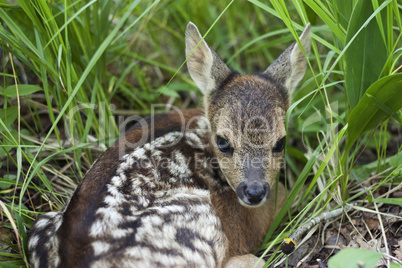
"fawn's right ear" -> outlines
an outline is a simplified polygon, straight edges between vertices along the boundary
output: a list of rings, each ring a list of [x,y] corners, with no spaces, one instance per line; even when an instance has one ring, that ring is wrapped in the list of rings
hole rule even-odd
[[[279,56],[279,58],[272,63],[264,73],[268,75],[273,78],[287,88],[290,96],[297,85],[303,77],[307,68],[307,61],[306,56],[308,56],[310,51],[311,41],[311,26],[309,22],[305,28],[303,32],[299,38],[302,46],[304,50],[295,42]]]
[[[194,82],[206,97],[231,74],[231,70],[226,65],[212,49],[208,45],[203,39],[197,28],[192,22],[188,23],[186,30],[185,40],[186,44],[186,54],[188,70]]]

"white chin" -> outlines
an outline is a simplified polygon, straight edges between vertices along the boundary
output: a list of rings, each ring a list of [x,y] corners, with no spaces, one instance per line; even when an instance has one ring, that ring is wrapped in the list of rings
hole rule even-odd
[[[251,208],[255,208],[259,207],[265,203],[266,199],[265,197],[260,203],[256,204],[252,204],[244,202],[242,199],[238,198],[240,204],[245,207]]]

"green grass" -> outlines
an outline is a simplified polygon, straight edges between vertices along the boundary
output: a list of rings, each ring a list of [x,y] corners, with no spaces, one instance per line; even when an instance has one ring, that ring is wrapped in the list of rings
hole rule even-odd
[[[402,169],[400,130],[402,97],[400,93],[402,86],[401,64],[402,44],[401,5],[395,0],[343,0],[317,1],[307,0],[237,1],[229,2],[195,1],[190,4],[186,0],[168,1],[81,1],[0,1],[0,39],[2,64],[0,68],[0,132],[0,204],[2,213],[0,265],[6,267],[24,266],[27,262],[26,233],[36,216],[44,212],[61,209],[79,181],[100,153],[116,140],[119,134],[119,120],[131,115],[144,116],[150,114],[152,103],[171,103],[181,108],[200,105],[201,96],[184,67],[184,31],[188,22],[192,20],[207,37],[208,42],[233,69],[250,73],[263,70],[296,38],[308,21],[313,25],[312,50],[309,69],[299,89],[294,95],[294,103],[287,115],[290,141],[286,155],[286,182],[291,186],[288,201],[266,237],[261,248],[267,252],[293,230],[316,215],[348,202],[364,200],[373,205],[372,192],[381,185],[400,186]],[[382,180],[371,190],[362,189],[357,193],[348,191],[372,174],[383,172]],[[375,152],[377,158],[371,161],[359,161],[362,150]],[[270,261],[277,259],[279,255],[272,255]]]

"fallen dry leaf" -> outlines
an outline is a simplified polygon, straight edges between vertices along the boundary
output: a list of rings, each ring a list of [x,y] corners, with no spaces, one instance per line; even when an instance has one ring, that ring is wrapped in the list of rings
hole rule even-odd
[[[392,252],[394,253],[396,258],[401,261],[402,261],[402,240],[399,240],[398,242],[399,248],[398,248]]]

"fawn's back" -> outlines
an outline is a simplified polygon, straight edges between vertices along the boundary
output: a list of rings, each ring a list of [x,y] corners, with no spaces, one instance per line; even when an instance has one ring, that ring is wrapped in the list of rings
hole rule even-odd
[[[241,75],[229,69],[201,37],[195,24],[189,23],[186,33],[186,49],[188,69],[194,81],[204,94],[204,110],[198,109],[155,115],[138,123],[123,136],[99,158],[87,173],[64,210],[43,215],[34,223],[30,232],[29,244],[30,258],[33,267],[218,267],[224,265],[236,267],[252,266],[259,260],[250,254],[260,243],[285,198],[283,186],[279,185],[276,193],[275,181],[284,151],[285,135],[285,113],[289,106],[289,95],[304,74],[306,67],[305,55],[296,43],[291,46],[263,73],[254,75]],[[300,38],[307,54],[309,48],[310,30],[309,25]]]

